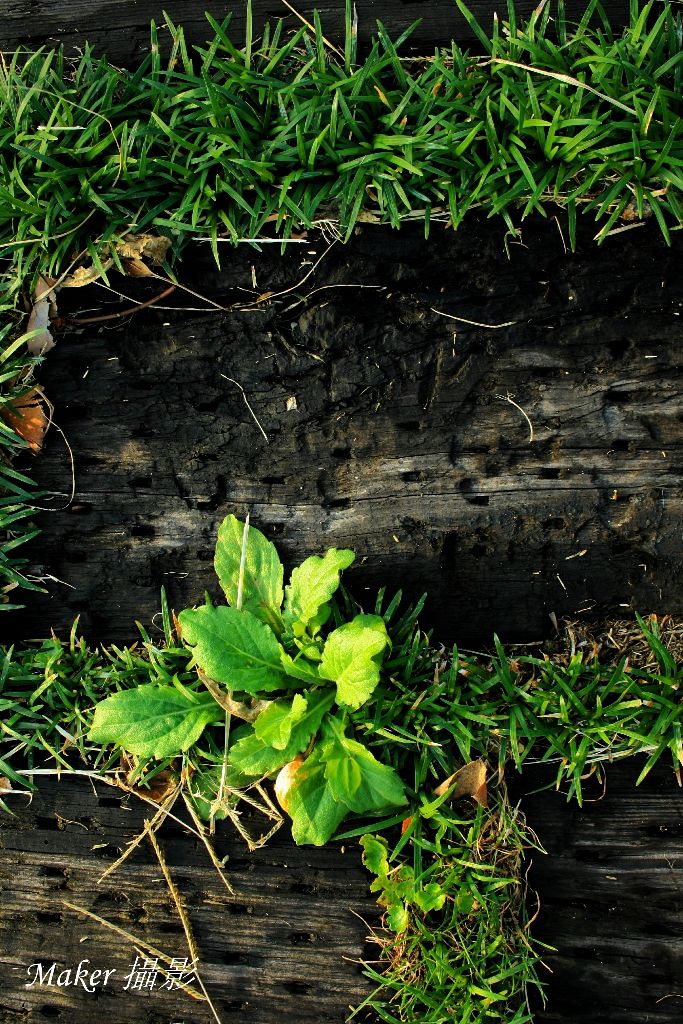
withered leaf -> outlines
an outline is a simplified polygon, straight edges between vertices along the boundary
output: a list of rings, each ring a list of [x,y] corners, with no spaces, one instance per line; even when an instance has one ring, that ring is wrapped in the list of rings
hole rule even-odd
[[[69,275],[62,280],[60,287],[71,288],[84,287],[98,280],[101,276],[101,271],[93,264],[89,264],[91,265],[78,267]],[[113,264],[113,260],[108,260],[101,265],[106,272]]]
[[[135,258],[124,258],[122,262],[127,275],[128,276],[136,278],[153,276],[153,273],[147,265],[142,260]]]
[[[455,800],[464,797],[470,797],[482,806],[487,807],[486,765],[482,760],[478,759],[466,764],[441,783],[435,790],[436,796],[442,796],[455,782],[455,786],[452,795]]]
[[[38,356],[43,355],[56,345],[49,329],[51,317],[56,316],[56,296],[52,287],[53,283],[52,279],[39,275],[36,284],[34,292],[34,304],[30,314],[27,326],[27,332],[38,332],[27,340],[27,346],[30,353]]]
[[[41,449],[45,435],[50,424],[49,406],[40,388],[33,388],[24,394],[9,400],[0,407],[0,418],[20,437],[27,442],[29,449],[35,453]]]
[[[142,786],[134,783],[130,788],[133,792],[143,797],[150,799],[156,803],[161,803],[178,787],[178,773],[169,769],[165,769],[158,773],[150,782],[149,786]]]
[[[122,259],[140,261],[147,259],[156,264],[160,264],[165,261],[168,249],[172,241],[164,235],[136,234],[131,233],[124,236],[123,240],[116,243],[116,251]]]

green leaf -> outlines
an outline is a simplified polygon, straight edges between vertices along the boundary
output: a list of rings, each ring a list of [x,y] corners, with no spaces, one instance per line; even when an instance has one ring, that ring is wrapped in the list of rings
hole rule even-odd
[[[317,612],[306,624],[303,628],[307,629],[310,636],[317,637],[320,631],[329,619],[332,613],[332,609],[331,604],[327,603],[320,606]],[[293,628],[296,629],[297,625],[302,626],[301,623],[295,623]]]
[[[289,742],[293,726],[298,723],[307,711],[307,699],[300,694],[296,694],[292,701],[280,700],[275,701],[259,715],[254,724],[254,731],[257,737],[265,744],[273,747],[278,750],[284,750]]]
[[[362,860],[363,865],[372,873],[379,876],[386,876],[389,870],[388,853],[388,845],[386,841],[382,836],[366,834],[360,837],[359,842],[363,849]]]
[[[378,877],[369,885],[371,891],[380,893],[377,901],[387,909],[386,926],[396,932],[401,932],[408,926],[409,916],[406,903],[415,901],[414,871],[407,865],[401,865],[399,869],[389,873],[388,845],[382,836],[366,834],[359,839],[363,850],[362,860],[365,867]],[[433,899],[435,895],[430,892]]]
[[[409,914],[406,906],[402,901],[398,901],[390,906],[387,911],[386,920],[387,927],[391,930],[397,933],[401,933],[407,929],[409,922]]]
[[[254,732],[231,745],[229,752],[229,761],[234,770],[248,777],[260,777],[268,775],[281,768],[292,759],[287,750],[278,750],[264,743]]]
[[[333,836],[348,812],[347,806],[335,800],[325,777],[325,766],[317,749],[310,756],[297,771],[288,794],[288,811],[292,819],[292,835],[298,845],[309,844],[321,847]]]
[[[330,690],[320,690],[307,695],[307,707],[306,711],[297,722],[293,725],[288,746],[288,750],[293,750],[292,756],[303,751],[313,737],[319,730],[324,717],[331,707],[334,701],[334,693]]]
[[[97,743],[115,743],[137,756],[145,758],[166,758],[185,751],[197,741],[206,725],[223,719],[224,714],[210,695],[198,695],[167,686],[142,685],[134,689],[120,691],[97,704],[92,725],[89,731],[89,739]]]
[[[352,621],[337,628],[327,637],[319,670],[321,676],[337,683],[337,703],[356,710],[369,699],[378,683],[380,668],[375,658],[382,654],[389,641],[384,620],[377,615],[358,615]]]
[[[349,567],[354,560],[355,554],[352,550],[331,548],[321,557],[315,555],[308,558],[297,568],[293,570],[290,582],[286,589],[284,612],[284,621],[287,626],[292,627],[294,623],[300,623],[305,627],[314,621],[317,628],[322,623],[318,616],[338,588],[340,581],[340,572]]]
[[[179,618],[183,639],[192,647],[195,661],[208,676],[229,686],[231,690],[240,691],[253,695],[290,686],[290,681],[281,664],[282,648],[272,630],[250,612],[222,606],[216,607],[208,605],[195,609],[188,609],[180,613]]]
[[[446,896],[440,885],[436,882],[432,882],[420,888],[416,888],[413,897],[413,901],[424,913],[434,910],[438,910],[442,908],[445,902]]]
[[[455,898],[454,902],[457,912],[464,915],[468,915],[472,912],[475,902],[474,896],[463,886],[458,892]]]
[[[321,748],[321,755],[325,762],[325,776],[335,799],[345,804],[352,811],[359,814],[383,810],[389,807],[404,805],[407,801],[402,781],[393,768],[378,761],[364,745],[344,735],[342,725],[333,719],[328,719],[324,733],[325,739]]]
[[[281,658],[281,665],[288,676],[313,685],[322,683],[319,673],[317,665],[313,664],[306,660],[300,655],[294,659],[286,652],[282,649]]]
[[[248,533],[242,596],[242,608],[250,611],[261,620],[268,623],[279,631],[282,627],[280,611],[283,599],[283,569],[276,548],[259,530],[250,526]],[[236,609],[238,592],[244,525],[234,515],[228,515],[219,528],[214,562],[216,572],[229,605]]]
[[[297,755],[305,750],[311,739],[319,730],[322,719],[333,703],[334,695],[329,691],[321,691],[302,696],[297,694],[290,705],[292,709],[297,699],[305,700],[306,707],[291,725],[289,738],[285,747],[279,750],[267,742],[254,731],[234,744],[230,749],[229,760],[233,767],[247,776],[261,776],[266,775],[282,767]],[[259,727],[260,720],[266,715],[266,721],[260,730],[263,735],[268,735],[273,724],[271,717],[271,705],[256,718],[255,729]],[[287,703],[277,701],[278,706]]]

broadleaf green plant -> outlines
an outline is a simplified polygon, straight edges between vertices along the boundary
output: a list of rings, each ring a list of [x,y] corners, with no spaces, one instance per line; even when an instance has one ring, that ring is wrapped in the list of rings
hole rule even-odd
[[[386,910],[386,924],[394,932],[404,932],[410,923],[409,906],[414,906],[424,913],[442,908],[446,899],[446,895],[441,885],[433,881],[420,886],[416,881],[414,870],[410,865],[404,863],[397,866],[390,863],[388,845],[382,836],[367,834],[360,838],[360,843],[363,848],[363,864],[376,877],[370,886],[370,891],[379,893],[378,901]]]
[[[291,818],[295,842],[324,845],[348,814],[374,815],[403,806],[407,801],[404,786],[394,767],[382,764],[356,736],[349,716],[369,701],[380,680],[382,658],[391,645],[384,620],[380,615],[359,614],[327,631],[332,599],[340,583],[341,572],[353,563],[354,551],[331,549],[322,556],[311,556],[292,572],[290,583],[283,589],[284,570],[276,548],[261,532],[228,515],[219,530],[214,566],[229,605],[217,607],[210,603],[181,612],[178,619],[183,641],[190,649],[199,680],[208,690],[149,685],[111,695],[97,705],[90,736],[99,743],[114,743],[140,757],[171,757],[186,752],[208,726],[226,722],[226,715],[241,717],[247,722],[226,746],[225,769],[249,781],[279,773],[275,792]],[[205,795],[197,810],[205,814],[210,804]]]
[[[198,694],[184,687],[159,686],[149,684],[116,693],[97,704],[92,725],[89,732],[89,740],[100,743],[110,742],[115,736],[115,741],[131,753],[142,758],[164,758],[184,752],[198,740],[206,725],[223,719],[223,714],[209,694]]]

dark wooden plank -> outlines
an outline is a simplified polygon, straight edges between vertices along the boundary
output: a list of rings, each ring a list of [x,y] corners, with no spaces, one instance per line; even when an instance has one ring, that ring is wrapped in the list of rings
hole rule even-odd
[[[61,510],[39,516],[44,532],[32,548],[32,573],[47,580],[49,594],[32,596],[22,616],[0,622],[7,640],[67,630],[78,612],[85,635],[108,642],[133,640],[133,619],[150,620],[157,610],[161,584],[177,610],[200,600],[207,586],[217,596],[211,561],[218,524],[226,514],[252,512],[252,522],[276,540],[289,567],[325,546],[353,546],[360,557],[345,579],[360,599],[383,584],[431,594],[425,618],[442,642],[489,643],[494,630],[514,641],[539,638],[550,630],[550,614],[683,610],[680,552],[683,434],[681,235],[669,250],[650,226],[610,239],[601,250],[588,241],[575,256],[565,254],[555,223],[529,225],[507,260],[500,225],[473,222],[457,233],[436,229],[427,243],[416,226],[397,233],[369,225],[347,247],[335,246],[305,285],[255,311],[203,317],[150,311],[122,328],[116,320],[61,340],[40,374],[75,457],[76,497],[66,509],[71,467],[61,436],[53,430],[43,454],[31,465]],[[243,299],[254,266],[259,292],[294,287],[325,248],[320,238],[307,247],[291,245],[288,256],[231,250],[220,274],[197,252],[183,265],[184,278],[215,300]],[[517,323],[500,331],[438,317],[431,307],[486,324]],[[97,289],[65,299],[89,307],[111,297]],[[240,382],[268,439],[267,444],[236,386],[220,374]],[[522,412],[504,399],[511,394],[535,427],[532,441]]]
[[[169,1020],[200,1024],[212,1019],[208,1009],[180,993],[161,989],[162,975],[154,990],[123,989],[136,953],[124,940],[91,920],[75,915],[62,905],[64,900],[83,907],[180,959],[188,956],[184,935],[150,845],[144,843],[115,874],[98,884],[99,876],[140,829],[148,809],[134,798],[121,800],[116,791],[97,782],[95,795],[87,780],[67,779],[60,784],[48,779],[28,808],[15,799],[16,818],[4,818],[0,846],[0,888],[3,910],[0,920],[0,1021],[96,1020],[103,1014],[121,1024],[168,1024]],[[257,1024],[279,1024],[283,1020],[314,1024],[341,1024],[349,1006],[371,991],[355,962],[364,954],[366,929],[357,915],[377,921],[375,902],[369,893],[357,845],[342,853],[337,849],[296,849],[283,829],[265,848],[250,855],[234,831],[222,825],[215,845],[219,857],[229,857],[227,871],[236,893],[232,898],[222,886],[199,841],[169,821],[160,836],[171,873],[184,898],[205,966],[204,978],[224,1024],[237,1020]],[[95,997],[79,986],[25,988],[31,963],[58,961],[60,971],[78,964],[89,957],[90,969],[117,970]]]
[[[82,47],[87,39],[98,53],[106,52],[113,62],[128,64],[138,61],[149,49],[149,23],[152,18],[162,26],[164,10],[176,24],[183,24],[189,42],[203,44],[211,33],[204,16],[205,9],[220,21],[231,10],[233,14],[231,35],[238,42],[244,38],[246,3],[228,4],[207,0],[200,5],[189,4],[184,0],[117,0],[0,0],[1,47],[12,50],[19,45],[56,45],[62,42],[70,51]],[[430,49],[433,44],[446,44],[452,39],[471,40],[471,31],[452,0],[364,0],[357,4],[359,36],[362,45],[375,30],[377,20],[382,21],[395,39],[418,18],[422,21],[411,37],[410,48],[413,52]],[[303,0],[292,5],[310,21],[314,8],[319,10],[325,34],[337,44],[343,38],[344,0]],[[265,20],[284,17],[289,27],[298,28],[300,21],[279,0],[253,0],[255,31],[260,31]],[[487,31],[495,13],[502,5],[479,1],[469,5]],[[604,5],[615,26],[623,24],[628,16],[628,3],[624,0],[609,0]],[[585,9],[585,4],[577,0],[570,0],[566,5],[569,18],[578,21]],[[520,16],[528,16],[536,5],[530,0],[519,0],[517,7]]]
[[[143,845],[117,874],[98,885],[99,875],[141,826],[144,811],[135,800],[122,802],[116,792],[97,783],[95,795],[86,780],[44,781],[30,808],[13,804],[18,817],[3,820],[0,856],[0,948],[2,952],[0,1010],[1,1024],[31,1024],[50,1019],[93,1021],[105,1015],[121,1024],[203,1023],[211,1018],[205,1008],[169,991],[122,991],[134,957],[123,941],[91,921],[76,918],[61,905],[63,899],[81,905],[180,957],[185,955],[183,936],[149,846]],[[542,906],[532,934],[558,948],[544,957],[554,973],[547,977],[549,1005],[537,1011],[536,1024],[675,1024],[679,1021],[683,954],[680,924],[682,905],[677,873],[683,854],[683,801],[668,766],[655,770],[638,791],[633,784],[641,765],[633,762],[609,766],[606,797],[589,787],[583,811],[551,792],[524,797],[523,808],[550,856],[534,853],[528,881]],[[216,843],[219,856],[229,855],[228,872],[237,892],[233,899],[224,891],[198,843],[169,822],[161,835],[169,866],[183,894],[204,958],[206,979],[224,1024],[234,1020],[265,1024],[287,1022],[343,1024],[347,1006],[365,995],[366,985],[353,961],[374,953],[364,942],[366,930],[350,910],[375,923],[377,916],[355,848],[317,850],[293,848],[284,828],[267,848],[250,855],[227,825],[220,825]],[[87,956],[93,967],[118,970],[97,999],[80,989],[25,989],[27,967],[38,960],[73,967]],[[548,781],[548,768],[527,772],[515,786],[516,795]]]
[[[635,783],[644,761],[639,759],[608,767],[606,791],[593,784],[583,809],[565,802],[561,794],[545,793],[527,797],[523,802],[528,822],[537,833],[549,856],[534,854],[528,881],[532,890],[537,889],[542,910],[534,930],[535,936],[557,948],[543,957],[553,973],[548,979],[548,1006],[536,1017],[536,1024],[591,1024],[595,1021],[652,1024],[680,1020],[683,1003],[683,938],[681,934],[683,903],[679,876],[683,853],[683,796],[668,765],[661,764],[636,790]],[[527,791],[546,774],[538,769],[529,778],[522,776],[521,786]]]

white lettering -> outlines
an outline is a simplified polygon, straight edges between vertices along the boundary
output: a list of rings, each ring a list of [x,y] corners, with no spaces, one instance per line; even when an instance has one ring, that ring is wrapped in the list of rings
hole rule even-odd
[[[41,985],[54,985],[53,977],[58,963],[53,962],[47,971],[42,963],[37,963],[31,964],[27,970],[29,976],[33,970],[34,976],[32,980],[26,983],[25,987],[30,988],[34,987],[36,984]]]
[[[89,959],[85,959],[80,961],[76,970],[75,976],[73,984],[82,986],[84,990],[91,993],[95,991],[94,984],[85,966],[85,965],[90,963]],[[100,971],[92,973],[99,975]]]
[[[26,970],[30,980],[25,985],[28,989],[35,986],[60,987],[82,987],[87,993],[94,993],[97,987],[103,987],[107,985],[112,975],[116,973],[116,969],[100,969],[89,971],[90,959],[84,959],[79,962],[76,968],[64,968],[58,973],[58,963],[54,962],[49,965],[37,962],[30,965]]]

